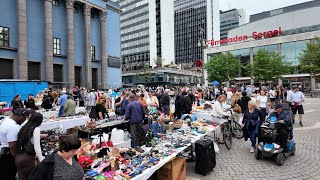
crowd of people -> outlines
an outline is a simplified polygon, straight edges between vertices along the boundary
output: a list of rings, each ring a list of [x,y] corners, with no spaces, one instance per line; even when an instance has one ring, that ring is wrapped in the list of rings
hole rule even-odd
[[[183,114],[189,114],[194,106],[203,106],[207,103],[211,104],[211,115],[215,117],[228,116],[232,115],[223,108],[227,104],[233,107],[233,115],[235,119],[241,126],[246,134],[245,139],[250,139],[251,143],[250,152],[254,152],[257,144],[260,140],[260,128],[263,123],[268,120],[269,115],[278,117],[283,126],[279,126],[279,137],[280,145],[284,146],[288,133],[286,127],[291,123],[283,109],[281,103],[290,103],[293,115],[299,113],[299,124],[303,127],[302,120],[304,95],[295,85],[289,89],[278,86],[269,88],[265,87],[257,88],[251,86],[241,87],[232,86],[232,87],[212,88],[180,87],[174,88],[154,87],[139,89],[122,88],[105,92],[92,89],[89,91],[85,88],[74,88],[68,92],[65,88],[60,91],[47,89],[34,97],[31,93],[22,103],[21,95],[16,95],[10,103],[13,109],[12,115],[1,120],[0,125],[0,172],[1,176],[8,180],[15,179],[16,173],[18,173],[19,180],[28,179],[58,179],[72,173],[77,180],[84,175],[82,170],[73,158],[81,144],[77,137],[69,136],[61,136],[59,149],[45,158],[41,154],[40,139],[46,135],[41,133],[39,128],[43,119],[42,114],[33,111],[39,109],[51,109],[59,105],[58,117],[74,115],[76,106],[86,107],[90,117],[96,120],[109,118],[108,110],[114,110],[117,116],[128,123],[133,147],[140,152],[144,152],[140,147],[144,144],[145,133],[143,129],[143,122],[147,114],[153,114],[159,112],[161,114],[150,127],[155,135],[161,135],[166,132],[163,125],[165,118],[180,119]],[[36,168],[36,162],[39,163]]]

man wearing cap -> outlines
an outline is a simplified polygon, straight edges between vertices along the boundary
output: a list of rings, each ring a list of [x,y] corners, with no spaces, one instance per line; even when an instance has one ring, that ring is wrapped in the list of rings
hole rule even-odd
[[[11,117],[7,117],[0,121],[0,175],[1,179],[10,180],[15,180],[15,178],[17,171],[15,164],[16,148],[16,142],[18,137],[17,137],[21,127],[21,124],[25,121],[29,114],[28,110],[24,108],[18,108],[13,111],[13,115]]]
[[[298,111],[299,116],[299,120],[300,126],[303,126],[302,121],[302,114],[304,114],[304,110],[303,107],[302,102],[304,102],[305,98],[304,94],[300,91],[298,86],[293,86],[293,90],[290,94],[290,98],[289,96],[288,101],[290,102],[292,111],[294,116],[294,120],[297,112]]]
[[[276,125],[277,131],[278,134],[277,139],[279,142],[280,146],[286,150],[286,144],[288,137],[288,132],[289,134],[288,127],[289,123],[290,125],[290,120],[286,112],[284,111],[282,111],[282,105],[279,103],[275,104],[275,105],[273,114],[272,112],[269,117],[276,117],[278,122]]]
[[[64,110],[65,105],[67,101],[67,97],[66,90],[62,90],[61,93],[62,95],[60,97],[58,101],[58,104],[60,104],[60,108],[58,113],[58,117],[62,117]]]

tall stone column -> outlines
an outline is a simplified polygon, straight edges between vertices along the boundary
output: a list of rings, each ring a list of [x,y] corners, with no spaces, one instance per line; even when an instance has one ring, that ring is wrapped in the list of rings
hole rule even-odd
[[[107,53],[106,38],[106,20],[107,12],[100,11],[100,29],[101,47],[101,72],[102,78],[101,76],[102,84],[102,88],[105,89],[107,88],[108,82],[107,76],[108,72],[107,57]]]
[[[27,50],[27,27],[26,8],[26,0],[17,0],[17,10],[18,20],[17,18],[18,24],[18,63],[14,63],[17,65],[18,65],[18,73],[14,73],[16,74],[18,74],[18,78],[16,75],[15,78],[17,78],[27,80],[28,78],[28,69]],[[16,71],[16,67],[15,70],[14,72]]]
[[[254,56],[253,53],[253,48],[250,48],[250,63],[252,66],[254,57],[252,56]],[[251,85],[254,84],[254,80],[251,76],[250,78],[250,83]]]
[[[88,88],[92,88],[92,69],[91,50],[91,38],[90,29],[91,13],[91,9],[92,7],[87,4],[85,4],[84,7],[84,14],[85,32],[85,50],[86,58],[85,73],[86,85]]]
[[[52,82],[54,81],[53,74],[53,41],[52,22],[52,0],[44,0],[44,9],[45,27],[45,57],[46,77],[46,81]]]
[[[73,19],[74,13],[74,1],[76,0],[66,0],[67,18],[67,33],[68,33],[67,37],[68,37],[67,53],[68,77],[68,84],[71,89],[75,84],[75,79],[74,60],[74,33],[73,35],[74,27]]]

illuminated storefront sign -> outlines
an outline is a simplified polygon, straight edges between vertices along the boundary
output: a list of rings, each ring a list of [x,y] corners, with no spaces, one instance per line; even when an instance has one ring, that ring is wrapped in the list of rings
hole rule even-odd
[[[252,36],[242,35],[236,35],[236,36],[232,38],[228,38],[217,40],[208,40],[207,42],[207,46],[211,47],[226,44],[238,42],[247,41],[251,39],[253,40],[265,38],[270,38],[280,36],[282,35],[281,27],[279,27],[279,28],[275,30],[271,30],[263,32],[252,32]]]

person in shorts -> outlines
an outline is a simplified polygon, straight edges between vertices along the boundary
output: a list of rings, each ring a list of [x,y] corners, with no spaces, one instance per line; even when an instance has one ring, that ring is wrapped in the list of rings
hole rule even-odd
[[[294,117],[295,120],[295,116],[297,113],[298,111],[299,117],[299,122],[300,126],[303,126],[302,121],[302,114],[304,114],[304,110],[303,107],[302,102],[304,102],[305,98],[304,94],[300,91],[298,86],[293,86],[293,90],[290,94],[289,100]]]

